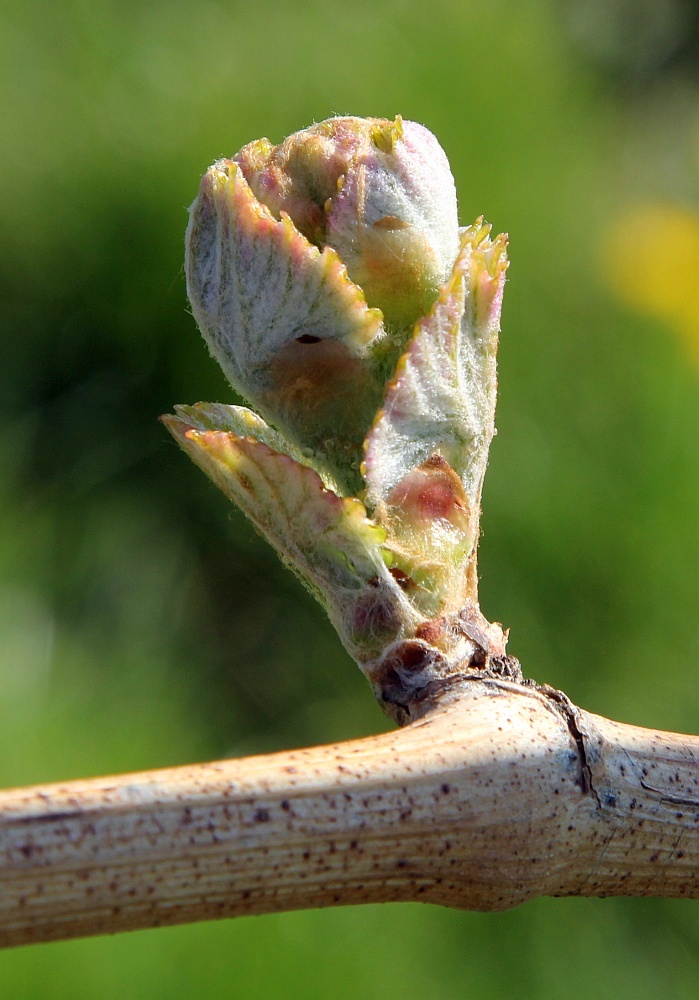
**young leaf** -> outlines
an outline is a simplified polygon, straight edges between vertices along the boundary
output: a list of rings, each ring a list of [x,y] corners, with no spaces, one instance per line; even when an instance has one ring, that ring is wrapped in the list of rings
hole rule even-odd
[[[208,170],[191,213],[187,237],[186,268],[188,291],[194,315],[210,348],[233,387],[249,400],[271,423],[308,448],[323,451],[337,478],[356,488],[362,439],[380,398],[380,389],[367,359],[367,346],[383,333],[381,311],[368,308],[362,290],[348,279],[344,264],[330,247],[320,251],[299,232],[286,214],[279,221],[253,195],[237,163],[222,159]]]
[[[507,263],[505,236],[490,240],[489,228],[480,221],[463,232],[461,248],[449,280],[443,285],[429,314],[419,322],[387,390],[385,400],[366,439],[364,470],[367,483],[367,500],[378,520],[389,528],[389,544],[399,546],[408,562],[424,565],[426,547],[436,559],[444,561],[440,572],[432,574],[434,592],[449,605],[463,601],[464,564],[475,556],[481,487],[494,428],[496,388],[496,354],[501,300]],[[454,470],[463,486],[460,492],[445,470]],[[468,576],[471,597],[475,594],[475,566]],[[425,534],[431,523],[432,542],[427,543]],[[416,475],[424,485],[417,489]]]
[[[402,623],[394,613],[388,614],[389,606],[406,603],[400,588],[388,570],[383,552],[385,530],[368,519],[363,503],[354,497],[340,497],[325,485],[317,471],[250,434],[242,437],[232,431],[203,429],[206,423],[246,422],[251,433],[254,421],[248,415],[210,407],[206,414],[194,413],[194,425],[185,419],[183,407],[179,416],[162,418],[178,442],[205,474],[243,511],[324,606],[348,648],[360,660],[370,659],[401,633]],[[263,428],[267,440],[275,440],[275,433]],[[408,621],[416,616],[408,612]]]

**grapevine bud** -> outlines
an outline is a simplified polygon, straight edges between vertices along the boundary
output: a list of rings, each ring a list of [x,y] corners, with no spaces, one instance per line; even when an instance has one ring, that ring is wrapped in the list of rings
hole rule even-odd
[[[458,229],[454,184],[445,155],[431,132],[411,121],[339,117],[296,133],[277,146],[262,138],[208,168],[190,215],[186,253],[187,286],[193,313],[210,348],[232,385],[254,408],[201,403],[163,419],[190,456],[253,521],[325,606],[344,642],[385,701],[399,703],[398,687],[425,683],[469,657],[480,643],[476,564],[481,490],[494,423],[497,342],[506,263],[506,236],[492,238],[484,221]]]

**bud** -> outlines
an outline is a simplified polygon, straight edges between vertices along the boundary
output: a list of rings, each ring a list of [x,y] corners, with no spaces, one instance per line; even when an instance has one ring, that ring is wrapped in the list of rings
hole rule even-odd
[[[279,219],[284,211],[312,244],[334,248],[346,266],[350,279],[362,288],[369,305],[380,308],[388,325],[409,326],[428,311],[458,252],[459,240],[455,186],[446,156],[433,135],[421,125],[398,118],[393,120],[338,117],[300,131],[275,148],[266,139],[251,143],[234,156],[257,199]]]
[[[459,237],[454,184],[445,155],[428,129],[399,117],[393,122],[382,119],[336,118],[296,133],[275,148],[265,138],[246,145],[233,159],[217,161],[205,174],[197,201],[192,206],[187,237],[186,270],[188,291],[194,315],[211,349],[235,389],[292,439],[321,454],[329,475],[343,489],[358,490],[363,438],[382,397],[384,370],[394,365],[414,323],[429,310],[458,253]]]
[[[493,238],[483,221],[459,231],[453,181],[443,151],[428,130],[410,121],[349,118],[330,119],[293,135],[276,148],[266,138],[248,144],[234,158],[217,161],[207,172],[190,213],[186,252],[187,285],[193,312],[209,346],[231,383],[255,409],[213,403],[180,408],[164,421],[187,453],[255,523],[326,608],[345,645],[385,699],[391,701],[409,673],[419,686],[436,671],[447,671],[477,643],[476,562],[481,490],[494,423],[497,339],[506,266],[506,237]]]

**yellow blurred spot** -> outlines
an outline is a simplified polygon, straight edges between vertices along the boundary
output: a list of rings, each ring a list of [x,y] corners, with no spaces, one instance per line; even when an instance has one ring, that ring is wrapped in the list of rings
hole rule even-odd
[[[614,225],[607,239],[603,259],[606,280],[618,298],[635,309],[665,321],[679,333],[699,364],[699,213],[673,206],[659,204],[639,207]]]

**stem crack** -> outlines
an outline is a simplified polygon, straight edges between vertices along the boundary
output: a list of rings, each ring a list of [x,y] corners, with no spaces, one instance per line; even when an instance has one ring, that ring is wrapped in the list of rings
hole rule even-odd
[[[537,689],[552,702],[559,713],[564,719],[577,748],[580,773],[579,778],[579,784],[583,794],[593,794],[600,809],[602,804],[598,793],[593,783],[592,772],[586,748],[586,735],[580,725],[580,711],[564,692],[549,685],[537,685]]]

